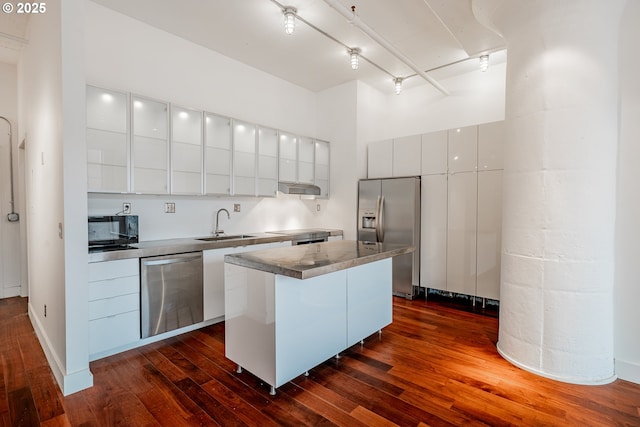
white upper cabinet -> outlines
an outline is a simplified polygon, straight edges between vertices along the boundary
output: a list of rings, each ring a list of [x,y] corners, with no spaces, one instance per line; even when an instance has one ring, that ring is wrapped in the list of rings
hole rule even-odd
[[[392,176],[393,166],[393,140],[385,140],[368,143],[368,178],[386,178]]]
[[[233,195],[242,195],[255,196],[256,192],[255,184],[256,180],[256,126],[247,122],[234,121],[233,130]]]
[[[314,183],[315,144],[313,138],[303,137],[298,137],[298,182],[312,184]]]
[[[421,135],[413,135],[410,136],[399,138],[393,140],[392,175],[394,177],[419,176],[421,173]]]
[[[453,129],[448,131],[448,173],[467,172],[477,171],[477,134],[478,136],[477,126],[470,126],[468,127]]]
[[[128,133],[128,109],[127,94],[108,90],[87,85],[86,96],[86,135],[88,179],[88,190],[98,192],[129,192],[129,174],[128,164],[129,156]]]
[[[288,182],[297,182],[297,136],[283,132],[280,133],[279,150],[279,181]]]
[[[145,98],[133,96],[132,101],[133,106],[132,119],[132,136],[133,154],[132,158],[133,174],[133,192],[148,194],[167,194],[169,190],[168,162],[169,158],[168,120],[168,104],[166,103]]]
[[[210,195],[229,195],[231,192],[231,160],[232,152],[231,119],[207,113],[205,115],[205,194]]]
[[[448,134],[446,130],[421,135],[421,140],[422,150],[421,175],[442,174],[447,173],[447,146]]]
[[[321,188],[321,192],[320,197],[328,198],[329,196],[330,159],[330,144],[325,141],[315,140],[315,185]]]
[[[278,135],[277,130],[263,127],[259,127],[258,134],[258,175],[257,192],[258,196],[275,196],[278,188]]]
[[[505,136],[504,121],[501,121],[478,125],[478,170],[498,170],[503,169],[503,153]]]
[[[173,105],[171,109],[172,125],[171,152],[171,170],[172,194],[202,194],[202,114],[203,113]]]

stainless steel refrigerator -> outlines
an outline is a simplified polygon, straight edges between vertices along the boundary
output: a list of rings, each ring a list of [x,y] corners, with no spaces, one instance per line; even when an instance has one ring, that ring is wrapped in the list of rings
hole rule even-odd
[[[416,295],[419,287],[420,245],[420,177],[408,177],[408,178],[366,179],[359,181],[358,202],[358,240],[368,242],[400,243],[414,246],[415,252],[393,257],[393,294],[411,299]]]

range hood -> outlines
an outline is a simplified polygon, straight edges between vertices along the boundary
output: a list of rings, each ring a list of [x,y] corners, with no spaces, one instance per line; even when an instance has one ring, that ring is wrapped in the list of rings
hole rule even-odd
[[[318,186],[311,184],[306,184],[290,182],[282,182],[282,181],[278,183],[278,191],[279,191],[285,194],[304,195],[309,195],[318,196],[321,194],[321,190]]]

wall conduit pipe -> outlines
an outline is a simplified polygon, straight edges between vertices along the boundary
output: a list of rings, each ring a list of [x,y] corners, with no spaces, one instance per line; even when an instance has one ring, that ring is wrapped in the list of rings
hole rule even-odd
[[[9,215],[9,221],[15,221],[15,219],[10,219],[15,217],[14,198],[14,189],[13,166],[13,158],[12,135],[12,125],[10,121],[6,118],[4,116],[0,116],[0,119],[4,120],[9,126],[9,145],[10,181],[10,201],[11,211]]]

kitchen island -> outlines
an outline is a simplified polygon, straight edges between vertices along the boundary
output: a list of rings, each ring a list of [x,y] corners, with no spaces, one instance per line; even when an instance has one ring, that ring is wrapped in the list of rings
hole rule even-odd
[[[414,251],[411,246],[351,241],[336,241],[263,250],[225,256],[225,356],[238,364],[239,371],[245,368],[271,386],[271,394],[278,387],[381,329],[392,322],[392,257]]]

